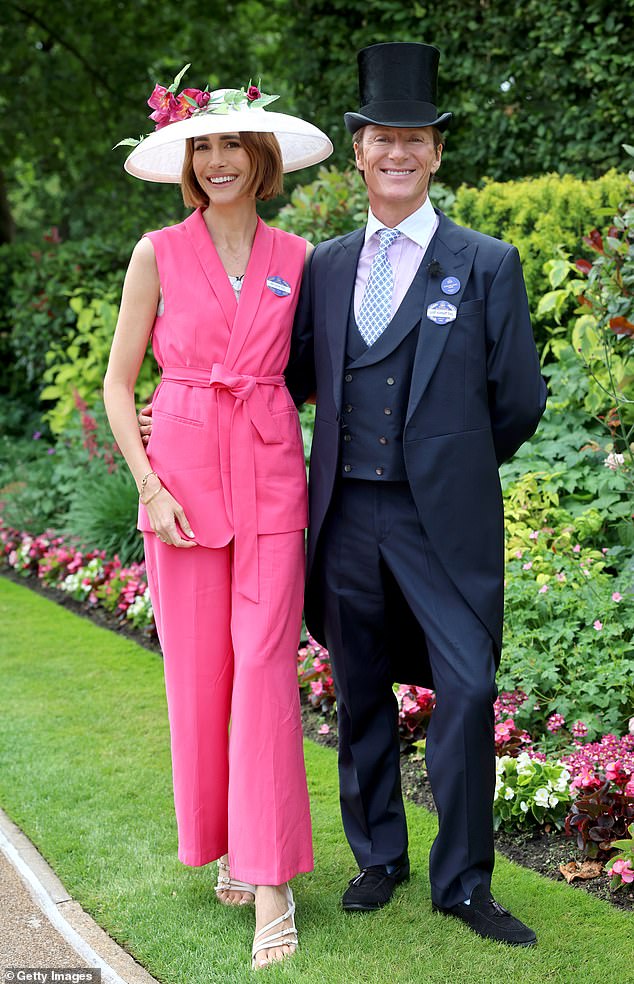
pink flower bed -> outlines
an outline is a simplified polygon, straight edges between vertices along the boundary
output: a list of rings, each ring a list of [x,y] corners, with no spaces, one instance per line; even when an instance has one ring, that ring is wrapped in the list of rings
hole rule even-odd
[[[118,557],[108,560],[103,551],[84,551],[66,542],[64,538],[48,532],[36,536],[6,527],[0,519],[0,560],[24,577],[35,576],[45,586],[63,590],[76,600],[83,602],[89,607],[99,606],[119,616],[121,620],[127,619],[148,635],[155,635],[156,631],[149,598],[144,563],[124,567]]]
[[[122,565],[117,556],[107,560],[103,551],[82,551],[51,532],[35,536],[6,527],[0,518],[0,561],[25,577],[36,576],[42,584],[62,590],[90,608],[100,606],[147,634],[156,635],[144,564]],[[574,748],[558,758],[570,774],[569,791],[580,798],[591,796],[600,790],[615,791],[626,803],[634,803],[634,732],[621,737],[606,733],[599,741],[582,744],[588,728],[578,720],[569,728]],[[309,636],[307,642],[298,652],[298,680],[310,705],[328,715],[333,715],[335,704],[333,675],[328,652]],[[501,692],[495,703],[495,742],[497,755],[516,757],[524,751],[532,758],[545,761],[545,754],[535,751],[530,733],[515,726],[514,716],[528,698],[523,691]],[[400,685],[396,690],[400,738],[405,747],[424,738],[436,703],[434,691],[423,687]],[[618,860],[612,866],[613,878],[630,881],[630,862]],[[552,735],[562,730],[566,722],[561,714],[552,714],[545,725]],[[323,724],[320,733],[328,733],[329,725]]]

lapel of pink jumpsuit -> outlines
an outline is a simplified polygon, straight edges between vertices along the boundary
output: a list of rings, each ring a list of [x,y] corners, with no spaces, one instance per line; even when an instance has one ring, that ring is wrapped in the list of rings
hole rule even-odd
[[[229,280],[209,233],[201,210],[197,210],[184,224],[195,252],[222,310],[230,335],[223,363],[215,363],[211,368],[210,385],[218,390],[220,431],[229,430],[228,459],[226,435],[220,434],[221,469],[227,510],[233,521],[235,544],[235,567],[238,590],[253,601],[258,601],[257,495],[253,441],[255,428],[265,444],[282,443],[279,430],[269,411],[261,389],[261,385],[284,385],[284,377],[257,377],[240,373],[238,359],[247,341],[262,298],[273,251],[274,233],[259,219],[238,305]],[[225,486],[225,475],[230,474],[230,489]]]

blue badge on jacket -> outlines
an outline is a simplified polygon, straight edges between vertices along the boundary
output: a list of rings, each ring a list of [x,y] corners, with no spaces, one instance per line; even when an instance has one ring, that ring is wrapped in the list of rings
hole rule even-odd
[[[291,285],[281,277],[277,276],[267,277],[266,285],[276,296],[287,296],[291,294],[292,290]]]
[[[455,294],[461,289],[461,283],[459,279],[452,276],[447,276],[441,282],[441,289],[444,294],[451,295]]]
[[[457,313],[457,307],[445,300],[441,300],[430,304],[427,309],[427,318],[437,324],[443,325],[455,320]]]

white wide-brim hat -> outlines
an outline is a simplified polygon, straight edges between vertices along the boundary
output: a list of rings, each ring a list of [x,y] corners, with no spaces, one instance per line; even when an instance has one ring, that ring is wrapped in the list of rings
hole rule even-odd
[[[143,180],[166,183],[180,183],[187,139],[210,134],[247,132],[271,133],[275,135],[281,147],[284,172],[290,172],[321,162],[331,155],[334,148],[328,136],[312,124],[299,118],[281,113],[269,112],[262,108],[249,107],[221,113],[201,110],[188,118],[171,123],[151,133],[138,144],[126,159],[124,167],[127,172]],[[217,90],[213,95],[221,94],[224,90]]]

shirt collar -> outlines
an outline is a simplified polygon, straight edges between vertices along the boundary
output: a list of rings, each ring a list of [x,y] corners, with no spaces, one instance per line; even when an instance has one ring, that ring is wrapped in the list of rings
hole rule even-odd
[[[395,228],[412,241],[423,248],[427,247],[433,227],[437,220],[436,213],[428,196],[422,205],[398,224]],[[381,229],[385,228],[385,224],[379,221],[370,209],[368,209],[368,217],[365,234],[365,243],[367,243],[371,236]]]

